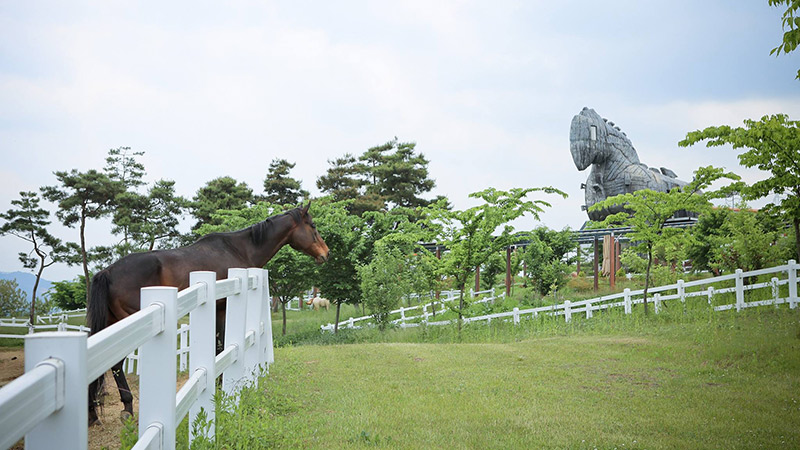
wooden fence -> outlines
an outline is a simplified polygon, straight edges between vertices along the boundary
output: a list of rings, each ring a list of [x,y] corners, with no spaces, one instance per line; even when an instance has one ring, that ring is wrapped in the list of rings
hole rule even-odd
[[[235,396],[243,385],[255,382],[258,375],[274,361],[267,275],[264,269],[229,269],[228,279],[217,281],[214,272],[193,272],[190,276],[190,287],[180,292],[174,287],[150,287],[141,289],[141,311],[89,337],[83,332],[46,332],[29,335],[25,337],[25,374],[0,389],[0,448],[7,449],[24,435],[26,449],[50,449],[57,448],[86,449],[88,444],[88,384],[136,349],[140,347],[139,415],[139,440],[134,448],[175,449],[176,427],[188,415],[191,423],[202,408],[211,422],[215,419],[213,399],[216,378],[222,375],[222,391]],[[191,331],[189,335],[189,379],[175,395],[177,373],[176,355],[178,320],[186,314],[190,316]],[[227,298],[225,350],[215,356],[215,339],[216,299]],[[214,438],[214,427],[210,427],[209,437]]]
[[[739,269],[732,274],[687,282],[680,280],[673,284],[648,288],[648,300],[653,306],[655,314],[659,313],[665,302],[679,300],[684,303],[689,299],[698,297],[706,299],[708,305],[716,311],[721,311],[733,309],[737,311],[747,308],[762,306],[788,304],[791,309],[797,308],[798,298],[798,280],[797,273],[800,266],[793,260],[789,260],[787,264],[770,268],[745,272]],[[493,320],[506,320],[518,324],[522,318],[535,318],[539,315],[563,316],[568,323],[574,314],[585,314],[585,318],[591,318],[595,312],[622,307],[625,314],[631,314],[633,305],[644,304],[643,290],[631,290],[626,288],[623,292],[579,301],[565,301],[559,304],[525,309],[515,308],[511,311],[463,318],[463,323],[491,322]],[[430,321],[431,315],[426,311],[433,303],[395,310],[391,314],[401,313],[401,318],[392,322],[403,328],[454,324],[457,320]],[[340,321],[339,326],[345,328],[361,328],[360,322],[367,324],[372,315]],[[769,294],[765,300],[746,301],[746,293],[760,290],[768,290]],[[721,294],[733,293],[732,303],[714,305]],[[769,281],[747,284],[745,280],[774,274]],[[423,309],[423,315],[408,317],[404,313],[416,309]],[[333,331],[333,324],[322,325],[322,331]],[[452,292],[449,297],[442,302],[453,301]]]

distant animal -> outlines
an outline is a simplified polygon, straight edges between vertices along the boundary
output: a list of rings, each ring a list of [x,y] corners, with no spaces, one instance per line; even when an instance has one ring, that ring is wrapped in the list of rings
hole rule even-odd
[[[306,302],[307,305],[313,305],[314,310],[319,310],[322,306],[328,311],[331,302],[327,299],[319,297],[315,297],[313,298],[309,298]]]
[[[242,230],[226,233],[214,233],[204,236],[190,246],[168,250],[129,254],[96,274],[92,281],[87,309],[87,313],[91,334],[95,334],[109,326],[131,315],[140,309],[140,288],[148,286],[172,286],[183,289],[189,286],[189,273],[193,271],[215,271],[218,279],[225,279],[229,268],[263,267],[285,244],[314,258],[318,264],[328,260],[329,249],[318,232],[308,212],[310,204],[269,218]],[[125,409],[120,413],[123,420],[133,414],[132,404],[133,399],[122,369],[123,360],[111,368]],[[97,397],[102,388],[103,380],[103,375],[89,385],[89,424],[99,423],[96,411]],[[224,339],[225,309],[225,299],[217,301],[217,317],[216,321],[218,341]]]
[[[663,192],[667,192],[676,187],[684,186],[688,183],[678,179],[673,171],[663,167],[656,169],[641,163],[631,141],[621,129],[591,109],[584,107],[582,111],[573,117],[570,130],[570,151],[576,167],[581,171],[592,165],[587,182],[582,186],[585,190],[585,207],[591,220],[599,221],[611,214],[623,211],[624,206],[598,211],[588,211],[591,206],[609,197],[645,189]]]

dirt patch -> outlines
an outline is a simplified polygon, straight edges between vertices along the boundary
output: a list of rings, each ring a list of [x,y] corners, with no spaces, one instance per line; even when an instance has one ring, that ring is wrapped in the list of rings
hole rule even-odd
[[[104,448],[120,448],[120,436],[123,429],[123,425],[119,417],[123,408],[115,382],[109,371],[105,376],[106,394],[104,398],[104,407],[97,412],[102,424],[90,427],[88,435],[89,449],[98,450]],[[6,385],[24,373],[24,349],[0,349],[0,386]],[[134,412],[138,413],[138,393],[139,379],[135,374],[126,374],[134,399]],[[179,373],[177,386],[181,386],[188,378],[188,373]],[[23,440],[10,448],[14,450],[24,450]]]

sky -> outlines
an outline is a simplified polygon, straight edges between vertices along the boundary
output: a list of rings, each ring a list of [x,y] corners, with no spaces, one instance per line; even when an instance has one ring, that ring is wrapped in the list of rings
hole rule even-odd
[[[800,65],[800,53],[777,56],[768,53],[782,41],[781,10],[753,0],[595,1],[289,1],[63,2],[59,1],[0,2],[0,211],[6,211],[21,192],[57,184],[53,171],[102,169],[109,148],[128,147],[145,153],[146,180],[175,179],[178,193],[189,197],[215,177],[231,176],[261,193],[269,162],[278,157],[297,163],[292,173],[312,195],[320,195],[315,183],[336,157],[365,150],[393,139],[414,143],[430,162],[429,171],[437,186],[428,196],[445,195],[458,210],[477,204],[467,194],[488,188],[554,186],[570,196],[532,195],[553,204],[537,220],[530,216],[515,223],[518,229],[580,227],[587,220],[581,186],[589,173],[577,171],[569,151],[570,119],[586,105],[620,126],[632,141],[643,164],[670,168],[687,181],[698,166],[715,165],[734,171],[751,183],[766,174],[739,166],[734,149],[676,146],[687,132],[715,125],[741,126],[743,121],[781,112],[800,119],[800,81],[793,79]],[[23,270],[16,253],[31,249],[17,237],[0,236],[0,271]],[[90,245],[112,245],[109,220],[91,222],[86,235]],[[81,269],[57,264],[45,270],[46,280],[71,279]],[[65,240],[78,241],[78,230],[62,227],[53,216],[52,233]]]

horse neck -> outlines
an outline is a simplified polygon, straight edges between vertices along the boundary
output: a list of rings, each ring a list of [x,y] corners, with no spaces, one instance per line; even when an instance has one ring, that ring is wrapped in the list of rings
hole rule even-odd
[[[249,228],[252,248],[251,257],[251,261],[254,267],[262,267],[285,245],[289,242],[291,235],[295,228],[295,223],[290,214],[285,214],[274,218],[270,218],[263,222],[254,226],[261,226],[266,228],[260,244],[256,244],[252,236],[255,231],[253,227]]]
[[[628,167],[634,165],[640,164],[638,156],[634,148],[624,143],[620,146],[615,146],[607,144],[603,151],[602,159],[594,164],[598,173],[601,174],[603,180],[609,180],[614,179]]]

